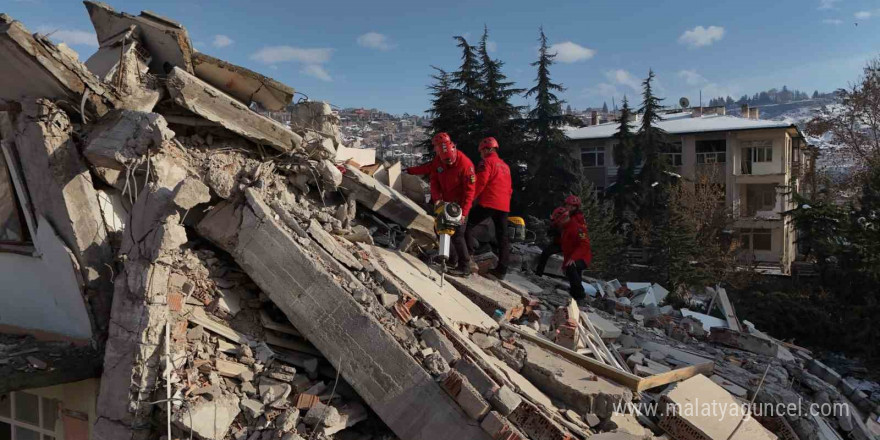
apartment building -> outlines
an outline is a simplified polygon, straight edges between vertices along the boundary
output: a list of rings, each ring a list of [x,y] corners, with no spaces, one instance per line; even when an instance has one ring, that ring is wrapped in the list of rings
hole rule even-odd
[[[666,155],[675,172],[682,176],[686,184],[693,184],[702,177],[723,186],[726,202],[735,216],[734,226],[741,243],[743,260],[777,268],[784,274],[790,274],[791,263],[797,258],[796,233],[791,222],[781,214],[794,207],[790,190],[801,191],[806,170],[811,164],[813,155],[803,135],[796,126],[788,122],[758,119],[758,109],[743,108],[744,117],[726,115],[724,107],[703,108],[664,114],[658,126],[668,133],[672,148]],[[603,192],[615,184],[617,167],[613,160],[614,136],[619,126],[618,122],[600,123],[593,118],[594,125],[566,130],[573,154],[580,161],[584,176]]]

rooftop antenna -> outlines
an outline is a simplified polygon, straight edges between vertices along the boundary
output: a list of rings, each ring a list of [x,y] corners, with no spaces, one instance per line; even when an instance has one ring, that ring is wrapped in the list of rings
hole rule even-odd
[[[614,112],[618,111],[617,110],[615,99],[612,95],[612,107]]]
[[[700,88],[699,95],[699,100],[700,108],[704,107],[702,105],[702,91]]]

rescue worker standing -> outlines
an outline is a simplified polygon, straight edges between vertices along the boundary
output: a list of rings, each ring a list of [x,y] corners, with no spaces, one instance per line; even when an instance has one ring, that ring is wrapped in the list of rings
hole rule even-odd
[[[499,248],[499,261],[496,267],[490,270],[490,274],[499,279],[503,279],[506,275],[510,257],[510,245],[507,230],[508,217],[512,192],[512,186],[510,168],[498,155],[499,144],[494,137],[486,137],[479,143],[479,151],[482,159],[477,168],[475,195],[477,205],[468,219],[468,224],[466,234],[466,241],[470,256],[474,253],[473,227],[490,218],[494,225],[495,238]]]
[[[581,275],[582,271],[587,269],[592,259],[590,243],[587,226],[583,214],[580,209],[581,201],[577,196],[569,195],[565,201],[567,211],[560,223],[562,227],[560,241],[564,258],[563,267],[566,277],[570,284],[570,294],[572,298],[579,302],[586,298]]]
[[[405,173],[412,175],[429,175],[441,164],[439,156],[439,151],[442,144],[447,142],[451,143],[451,139],[447,133],[444,132],[436,134],[432,140],[433,150],[435,154],[431,161],[415,166],[406,168]]]
[[[452,275],[467,276],[470,272],[470,260],[465,239],[467,227],[467,219],[473,203],[475,193],[476,177],[472,161],[463,153],[459,151],[446,133],[438,133],[433,139],[439,160],[438,166],[430,172],[430,183],[432,200],[435,206],[441,203],[456,203],[461,207],[463,216],[462,223],[452,237],[449,263],[454,267],[448,272]]]

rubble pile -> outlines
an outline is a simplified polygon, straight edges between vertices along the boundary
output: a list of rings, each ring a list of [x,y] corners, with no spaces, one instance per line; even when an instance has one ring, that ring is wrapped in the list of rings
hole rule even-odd
[[[5,155],[21,170],[38,230],[59,235],[74,261],[96,330],[95,345],[104,358],[93,438],[287,439],[527,439],[722,438],[736,431],[739,438],[829,438],[837,430],[857,438],[869,432],[863,421],[874,403],[801,349],[772,340],[729,313],[726,320],[661,305],[668,292],[659,285],[592,281],[595,308],[577,309],[558,280],[514,272],[501,282],[476,276],[443,280],[430,264],[405,251],[430,249],[434,235],[432,217],[420,207],[425,185],[399,183],[399,167],[356,163],[340,135],[337,118],[326,102],[292,102],[294,89],[255,72],[194,51],[183,25],[145,10],[137,17],[88,0],[85,4],[101,44],[98,52],[83,64],[72,51],[31,33],[7,15],[0,16],[0,50],[6,63],[0,69],[0,138]],[[826,401],[851,403],[860,412],[849,418],[773,418],[728,426],[668,413],[644,414],[631,404],[704,398],[730,403],[750,397],[759,387],[758,402]],[[261,115],[253,109],[290,109],[291,121],[286,125]],[[520,245],[516,260],[526,268],[537,254]],[[715,288],[722,311],[730,312],[729,302]]]

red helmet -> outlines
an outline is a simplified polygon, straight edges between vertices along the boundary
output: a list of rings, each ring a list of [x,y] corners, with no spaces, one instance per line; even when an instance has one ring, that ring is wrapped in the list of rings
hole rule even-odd
[[[581,202],[580,198],[575,195],[569,195],[565,200],[565,204],[577,207],[581,207]]]
[[[450,136],[445,132],[441,132],[437,134],[432,138],[432,143],[435,149],[435,151],[439,151],[440,145],[447,143],[452,143]]]
[[[442,144],[436,147],[438,149],[437,153],[442,161],[452,164],[457,157],[457,149],[454,143],[450,142]]]
[[[488,149],[494,148],[495,149],[499,149],[499,145],[497,141],[494,137],[489,137],[482,139],[480,143],[478,148],[479,150]]]

